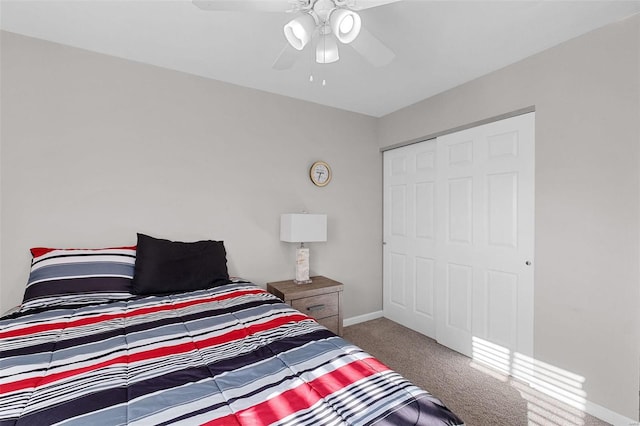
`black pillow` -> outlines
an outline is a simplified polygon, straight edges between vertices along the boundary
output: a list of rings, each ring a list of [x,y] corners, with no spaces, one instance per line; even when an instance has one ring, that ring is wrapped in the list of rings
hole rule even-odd
[[[162,239],[158,239],[138,233],[135,269],[132,285],[134,294],[165,294],[204,289],[229,283],[229,277],[227,268],[226,251],[222,241],[176,242]]]

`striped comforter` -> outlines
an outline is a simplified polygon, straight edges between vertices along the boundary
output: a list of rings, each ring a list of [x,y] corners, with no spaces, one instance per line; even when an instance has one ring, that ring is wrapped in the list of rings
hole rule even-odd
[[[419,424],[462,424],[459,420],[434,397],[413,385],[359,348],[336,336],[312,320],[251,283],[235,283],[212,289],[162,297],[156,296],[81,307],[57,308],[0,319],[0,425],[78,424],[82,425],[157,424],[260,425]]]

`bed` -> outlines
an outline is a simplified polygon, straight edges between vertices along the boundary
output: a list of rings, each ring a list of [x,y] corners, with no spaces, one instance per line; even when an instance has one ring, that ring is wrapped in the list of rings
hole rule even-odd
[[[22,309],[0,319],[0,426],[59,424],[100,425],[198,424],[217,425],[462,425],[462,421],[435,397],[417,387],[368,354],[254,284],[238,279],[220,278],[199,289],[188,288],[161,294],[131,292],[131,282],[137,273],[144,277],[144,262],[136,261],[136,247],[88,250],[32,249],[34,259]],[[64,282],[76,291],[62,290]],[[150,277],[155,286],[162,278]],[[211,269],[201,274],[211,276]]]

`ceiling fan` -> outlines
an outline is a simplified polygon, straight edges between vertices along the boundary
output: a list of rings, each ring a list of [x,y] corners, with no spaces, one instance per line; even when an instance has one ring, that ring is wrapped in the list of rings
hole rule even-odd
[[[336,62],[339,58],[338,42],[349,45],[375,67],[379,67],[389,64],[396,56],[389,48],[365,28],[357,11],[395,2],[400,0],[192,0],[195,5],[203,10],[226,11],[292,12],[298,14],[284,26],[283,32],[287,42],[272,66],[277,70],[283,70],[291,68],[299,56],[297,52],[302,50],[313,41],[315,45],[315,54],[316,62],[324,64]]]

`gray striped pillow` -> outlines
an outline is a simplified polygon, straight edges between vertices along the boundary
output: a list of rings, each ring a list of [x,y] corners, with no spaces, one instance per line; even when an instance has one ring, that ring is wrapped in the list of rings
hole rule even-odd
[[[20,311],[57,306],[95,304],[131,298],[131,284],[133,278],[136,254],[136,247],[127,247],[96,249],[62,249],[37,247],[30,249],[33,257],[30,274]]]

